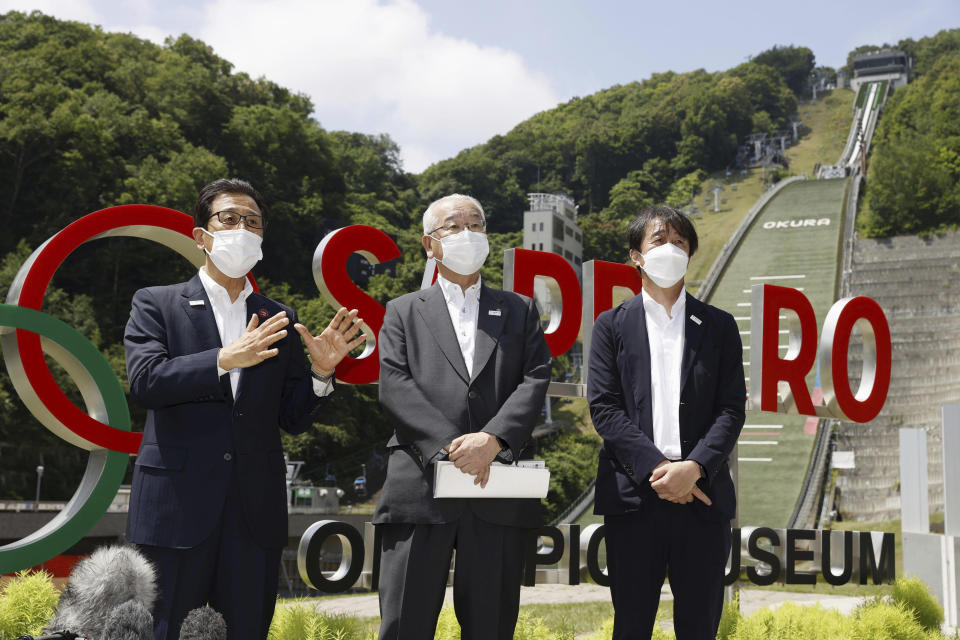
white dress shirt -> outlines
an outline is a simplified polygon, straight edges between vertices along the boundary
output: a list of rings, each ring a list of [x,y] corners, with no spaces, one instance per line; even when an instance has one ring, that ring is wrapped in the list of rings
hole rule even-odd
[[[664,456],[673,460],[680,459],[682,455],[679,422],[680,386],[685,320],[685,291],[672,306],[670,317],[662,306],[643,289],[641,293],[645,312],[646,328],[650,348],[652,407],[654,443]]]
[[[229,294],[225,288],[220,285],[201,266],[199,273],[202,284],[210,301],[222,346],[227,346],[239,339],[243,333],[249,320],[246,313],[246,300],[253,291],[250,281],[245,279],[244,287],[235,300],[231,302]],[[241,369],[236,367],[228,371],[221,368],[218,363],[217,369],[219,377],[229,373],[231,387],[234,397],[236,397]],[[323,383],[314,378],[313,383],[314,393],[322,398],[332,392],[333,388],[332,382]],[[287,327],[288,331],[294,331],[291,325]]]
[[[472,377],[476,335],[479,309],[479,300],[481,284],[479,277],[477,283],[467,288],[465,292],[460,286],[445,279],[442,275],[438,275],[437,280],[445,299],[454,330],[456,334],[469,377]]]

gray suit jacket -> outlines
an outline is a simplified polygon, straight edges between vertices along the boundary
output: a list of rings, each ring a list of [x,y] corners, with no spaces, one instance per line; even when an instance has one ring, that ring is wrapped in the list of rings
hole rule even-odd
[[[387,476],[373,519],[373,523],[442,523],[456,520],[467,508],[488,523],[535,528],[541,524],[539,501],[528,499],[433,499],[433,462],[444,457],[441,449],[459,435],[482,430],[495,435],[507,443],[514,460],[527,443],[544,402],[550,376],[551,357],[533,299],[481,285],[473,374],[469,377],[441,289],[437,283],[431,288],[407,294],[388,303],[378,342],[380,361],[379,399],[395,421],[395,433],[388,443],[389,452]]]

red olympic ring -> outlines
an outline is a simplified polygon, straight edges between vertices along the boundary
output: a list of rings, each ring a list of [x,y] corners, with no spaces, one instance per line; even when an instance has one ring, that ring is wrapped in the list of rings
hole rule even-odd
[[[144,227],[148,229],[128,234],[149,237],[149,229],[164,229],[192,237],[193,217],[178,211],[153,205],[122,205],[101,210],[82,217],[53,236],[40,249],[24,280],[18,302],[19,306],[40,310],[46,291],[55,272],[71,253],[83,243],[102,236],[117,235],[108,233],[126,227]],[[37,395],[53,416],[75,433],[90,442],[106,449],[134,454],[138,452],[143,434],[119,430],[96,420],[80,409],[65,395],[54,379],[46,363],[39,335],[18,328],[17,333],[18,350],[27,379]],[[254,289],[259,292],[252,275],[247,274]]]

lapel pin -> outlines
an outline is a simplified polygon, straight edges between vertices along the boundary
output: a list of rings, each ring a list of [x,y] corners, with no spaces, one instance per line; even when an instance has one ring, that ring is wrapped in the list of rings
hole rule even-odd
[[[268,316],[268,312],[266,309],[262,308],[258,311],[258,316],[262,319],[266,319]]]
[[[702,322],[697,316],[690,314],[690,319],[698,325],[702,325]]]
[[[498,307],[498,309],[492,309],[487,312],[491,316],[495,316],[499,317],[503,314],[501,314],[501,311]]]
[[[191,300],[190,299],[189,304],[191,307],[204,306],[205,304],[204,300]]]

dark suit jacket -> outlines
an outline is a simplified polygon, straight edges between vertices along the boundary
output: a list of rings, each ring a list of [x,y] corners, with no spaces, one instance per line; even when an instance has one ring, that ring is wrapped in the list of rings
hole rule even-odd
[[[529,439],[543,404],[550,377],[551,357],[540,326],[539,314],[532,299],[513,293],[481,286],[473,375],[469,377],[439,283],[427,289],[407,294],[388,303],[378,342],[380,361],[379,399],[395,421],[395,433],[388,443],[389,452],[387,476],[374,517],[374,523],[443,523],[455,520],[468,508],[481,519],[496,524],[531,527],[540,525],[539,501],[527,499],[433,499],[433,461],[441,457],[440,450],[459,435],[483,430],[506,441],[515,460]]]
[[[210,303],[198,275],[186,283],[141,289],[135,293],[124,337],[128,378],[132,397],[148,410],[142,443],[134,466],[127,536],[131,542],[167,547],[186,548],[199,544],[212,532],[221,512],[229,483],[237,483],[245,520],[254,539],[263,547],[284,547],[287,542],[285,466],[278,428],[294,433],[304,432],[312,423],[311,412],[323,401],[314,394],[299,335],[291,328],[297,317],[292,310],[256,292],[247,297],[247,316],[265,309],[269,317],[284,309],[291,318],[288,335],[274,344],[279,354],[241,372],[235,400],[228,376],[217,377],[217,353],[222,346]],[[191,301],[203,300],[203,305],[190,306]]]
[[[590,356],[587,392],[593,424],[604,441],[600,451],[595,496],[595,514],[613,515],[640,510],[645,501],[660,500],[649,484],[650,473],[665,457],[654,444],[651,393],[650,355],[642,296],[638,296],[600,315],[594,326]],[[742,346],[736,322],[730,314],[686,294],[685,338],[681,372],[680,429],[682,458],[696,461],[706,469],[707,477],[697,483],[713,502],[712,508],[694,499],[693,507],[709,519],[731,519],[735,516],[736,497],[727,462],[744,423],[746,394],[742,361]]]

